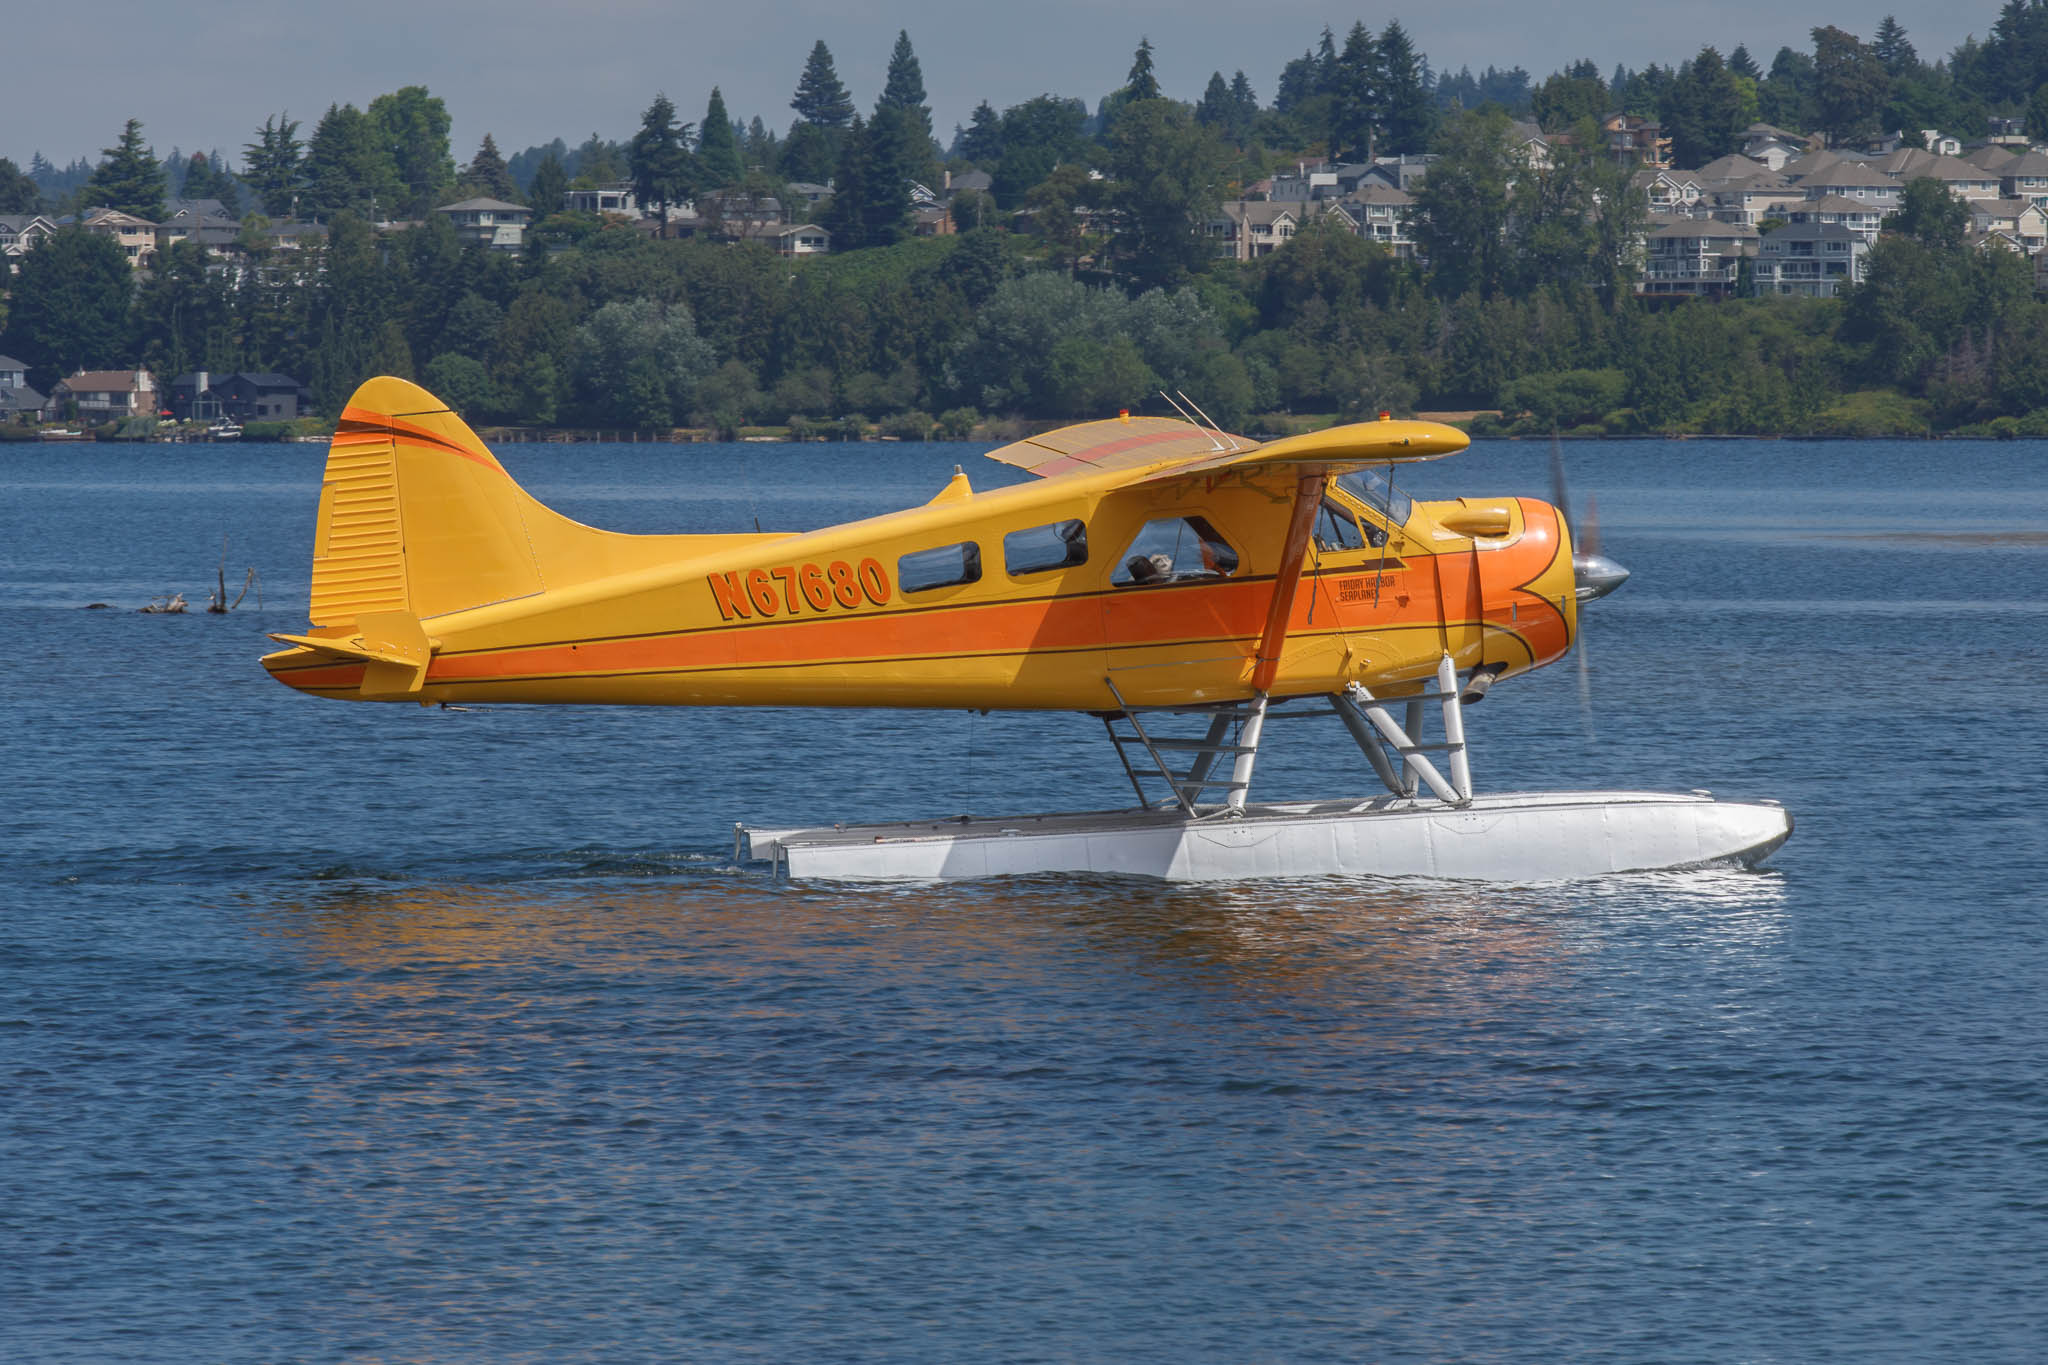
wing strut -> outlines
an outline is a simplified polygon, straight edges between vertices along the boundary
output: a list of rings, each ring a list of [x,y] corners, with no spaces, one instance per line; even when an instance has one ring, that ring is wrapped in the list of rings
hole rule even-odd
[[[1252,685],[1258,695],[1269,691],[1276,676],[1316,514],[1319,510],[1327,476],[1320,470],[1300,477],[1276,576],[1273,595],[1255,660]]]

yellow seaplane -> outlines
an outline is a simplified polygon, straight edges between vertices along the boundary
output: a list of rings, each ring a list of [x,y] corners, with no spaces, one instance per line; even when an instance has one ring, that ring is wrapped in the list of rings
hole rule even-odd
[[[316,696],[382,702],[926,708],[1079,711],[1101,718],[1139,798],[1131,810],[772,830],[736,827],[736,851],[795,876],[904,880],[1074,870],[1191,879],[1330,874],[1533,880],[1762,860],[1791,833],[1781,806],[1657,792],[1473,792],[1462,711],[1500,682],[1562,658],[1574,645],[1580,608],[1628,576],[1604,557],[1577,553],[1561,507],[1520,496],[1418,503],[1394,489],[1392,466],[1456,454],[1468,438],[1446,425],[1386,418],[1263,443],[1223,432],[1184,403],[1181,419],[1129,415],[1057,429],[988,453],[1038,478],[981,492],[959,471],[923,506],[801,533],[622,535],[580,525],[531,498],[454,411],[411,382],[383,376],[364,383],[344,410],[330,449],[319,506],[307,628],[261,662],[279,682]],[[1355,741],[1384,790],[1360,799],[1251,802],[1252,771],[1272,718],[1330,714]]]

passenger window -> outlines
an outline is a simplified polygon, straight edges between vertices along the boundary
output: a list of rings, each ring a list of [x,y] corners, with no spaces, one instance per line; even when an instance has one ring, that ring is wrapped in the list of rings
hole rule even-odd
[[[897,574],[900,591],[911,593],[976,582],[981,578],[981,559],[978,545],[972,541],[905,554],[899,559]]]
[[[1239,568],[1239,555],[1203,516],[1187,516],[1148,521],[1121,556],[1109,580],[1116,586],[1145,585],[1229,576]]]
[[[1088,553],[1085,524],[1078,520],[1065,520],[1005,534],[1003,544],[1006,570],[1012,577],[1081,565],[1087,563]]]

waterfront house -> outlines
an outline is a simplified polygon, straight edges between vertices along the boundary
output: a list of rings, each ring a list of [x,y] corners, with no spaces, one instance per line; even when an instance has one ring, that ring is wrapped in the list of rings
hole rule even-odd
[[[31,421],[38,415],[45,402],[44,396],[27,384],[25,364],[12,357],[0,355],[0,421]]]
[[[42,408],[47,419],[64,418],[74,405],[78,421],[96,423],[155,413],[157,395],[153,379],[146,370],[136,369],[120,371],[82,371],[56,382]]]
[[[312,413],[310,393],[306,385],[288,376],[275,373],[238,372],[215,378],[210,389],[218,398],[223,415],[238,421],[275,421],[292,420]]]

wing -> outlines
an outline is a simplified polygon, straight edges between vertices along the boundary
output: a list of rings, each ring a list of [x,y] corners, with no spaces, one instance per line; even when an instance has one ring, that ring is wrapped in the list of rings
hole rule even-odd
[[[1431,422],[1386,420],[1345,425],[1265,443],[1168,418],[1135,417],[1085,423],[1049,431],[988,452],[988,457],[1047,478],[1083,470],[1143,472],[1132,483],[1153,483],[1227,470],[1248,472],[1285,466],[1302,473],[1335,473],[1370,465],[1415,462],[1440,458],[1466,448],[1470,439],[1453,427]]]
[[[1151,472],[1138,483],[1159,483],[1194,475],[1230,471],[1246,473],[1284,467],[1298,474],[1337,474],[1365,466],[1433,460],[1459,452],[1469,446],[1469,437],[1462,431],[1440,423],[1388,420],[1342,425],[1239,450],[1219,452]]]

